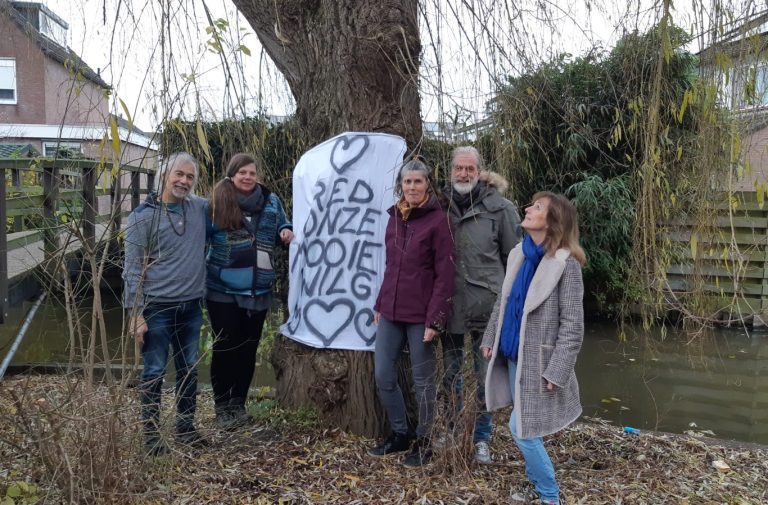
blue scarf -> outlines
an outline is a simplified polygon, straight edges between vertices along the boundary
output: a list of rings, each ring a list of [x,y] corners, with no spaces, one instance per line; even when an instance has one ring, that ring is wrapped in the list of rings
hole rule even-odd
[[[524,260],[518,271],[507,301],[501,332],[500,350],[505,357],[516,362],[518,357],[520,337],[521,322],[525,300],[536,270],[544,254],[544,247],[543,243],[537,246],[528,234],[523,241],[522,248]]]

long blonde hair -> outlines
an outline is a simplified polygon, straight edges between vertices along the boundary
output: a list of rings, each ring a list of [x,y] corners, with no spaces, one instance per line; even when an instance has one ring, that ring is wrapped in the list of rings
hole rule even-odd
[[[546,253],[551,256],[560,248],[569,249],[572,255],[582,266],[586,264],[586,255],[579,243],[578,213],[575,207],[565,196],[547,191],[535,193],[532,202],[544,198],[548,200],[546,220],[548,226],[544,243]]]

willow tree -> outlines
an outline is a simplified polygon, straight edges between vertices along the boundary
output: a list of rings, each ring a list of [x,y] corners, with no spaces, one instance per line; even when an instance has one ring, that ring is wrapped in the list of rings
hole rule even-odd
[[[385,0],[374,2],[345,0],[234,0],[235,4],[252,26],[265,49],[287,81],[296,101],[296,115],[308,146],[345,131],[385,132],[400,135],[412,146],[421,136],[420,102],[418,91],[419,57],[421,50],[417,18],[418,0]],[[271,359],[276,372],[278,400],[286,406],[315,406],[330,424],[356,433],[371,436],[382,434],[384,417],[376,399],[371,353],[358,351],[317,350],[281,337],[276,340]]]

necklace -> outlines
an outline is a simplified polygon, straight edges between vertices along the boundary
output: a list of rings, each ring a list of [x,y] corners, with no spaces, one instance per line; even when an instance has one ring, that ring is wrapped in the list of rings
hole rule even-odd
[[[182,211],[182,220],[179,224],[180,230],[177,229],[174,223],[174,219],[171,215],[171,213],[166,204],[166,214],[172,229],[175,234],[180,237],[184,235],[186,227],[186,210],[183,199],[180,203]]]

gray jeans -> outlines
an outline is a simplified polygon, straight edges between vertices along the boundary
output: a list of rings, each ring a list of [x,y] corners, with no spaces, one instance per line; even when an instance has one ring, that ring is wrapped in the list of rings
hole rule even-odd
[[[436,371],[436,362],[434,342],[424,343],[423,339],[425,328],[424,324],[392,322],[381,316],[377,331],[374,357],[375,367],[375,378],[379,397],[385,409],[393,432],[407,433],[408,429],[405,404],[403,394],[398,384],[397,361],[407,341],[410,353],[411,366],[419,413],[418,427],[416,433],[419,438],[430,434],[434,418],[436,391],[435,381]]]

